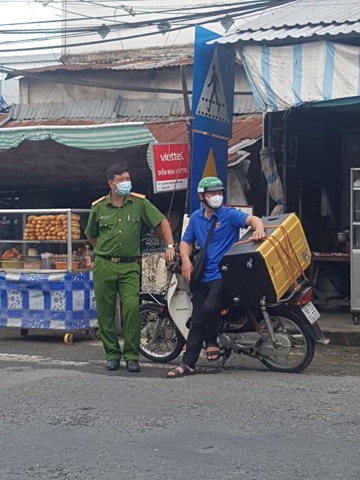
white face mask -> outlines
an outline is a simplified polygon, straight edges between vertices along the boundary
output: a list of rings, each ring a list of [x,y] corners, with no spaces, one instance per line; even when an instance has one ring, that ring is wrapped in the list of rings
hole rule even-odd
[[[207,202],[210,207],[210,208],[215,209],[220,208],[223,203],[223,196],[221,195],[213,195],[215,196],[206,199]]]
[[[131,190],[132,189],[132,185],[130,181],[126,181],[116,184],[116,188],[115,192],[121,196],[124,196],[128,194]]]

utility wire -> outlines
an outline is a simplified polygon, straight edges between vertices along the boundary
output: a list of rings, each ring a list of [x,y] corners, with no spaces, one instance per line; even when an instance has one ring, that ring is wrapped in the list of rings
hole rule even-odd
[[[215,4],[207,5],[191,5],[187,7],[181,7],[173,8],[163,7],[163,9],[151,11],[150,9],[146,11],[140,12],[136,9],[136,15],[137,17],[150,14],[153,15],[157,14],[162,15],[165,13],[172,13],[177,14],[184,11],[205,10],[210,10],[218,5]],[[56,10],[59,10],[65,13],[70,13],[81,16],[81,18],[67,18],[66,23],[93,20],[98,20],[103,21],[105,20],[114,22],[114,15],[90,16],[81,14],[77,12],[71,12],[68,10],[56,7]],[[34,21],[16,22],[0,24],[0,27],[20,26],[36,24],[45,24],[60,23],[61,20],[54,19],[50,20],[42,20],[38,22]],[[242,6],[251,5],[255,5],[259,0],[250,0],[246,2],[233,3],[235,2],[221,4],[221,7],[228,7],[236,5]],[[126,13],[115,15],[119,18],[129,18],[129,14]],[[275,0],[260,0],[263,3],[268,3]],[[125,5],[119,5],[115,8],[121,8]],[[53,7],[50,3],[47,7]],[[21,0],[25,3],[28,3],[24,0]],[[106,5],[102,5],[102,7],[106,7]],[[115,7],[108,7],[113,9]]]
[[[125,22],[121,22],[120,25],[124,28],[132,29],[137,28],[141,28],[153,25],[154,23],[165,21],[178,23],[185,20],[199,20],[210,17],[223,16],[227,14],[251,13],[253,11],[262,11],[267,8],[269,8],[269,3],[275,0],[258,0],[257,4],[252,1],[240,6],[234,6],[234,4],[230,4],[228,8],[219,11],[218,9],[210,10],[200,13],[190,13],[176,17],[172,16],[163,17],[156,19],[152,18],[141,21]],[[10,30],[7,28],[0,31],[3,34],[28,34],[38,33],[38,29],[16,29]],[[93,25],[81,27],[67,27],[66,32],[77,32],[92,31],[99,28],[99,24],[97,23]],[[51,28],[43,29],[44,33],[50,34],[55,33],[64,33],[64,28]],[[288,3],[295,0],[277,0],[277,3]],[[109,29],[113,30],[120,27],[117,25],[107,25]],[[34,24],[38,25],[40,22],[29,22],[24,25]],[[60,19],[55,22],[60,23]],[[92,18],[90,19],[94,20],[97,18]],[[204,9],[204,7],[200,7],[199,8]]]
[[[221,11],[209,12],[203,15],[190,16],[191,21],[201,20],[202,25],[210,23],[214,23],[222,19],[227,14],[231,13],[234,18],[240,17],[245,13],[263,12],[263,7],[253,8],[249,9],[240,8],[240,13],[238,8],[233,8]],[[166,21],[173,24],[179,23],[181,19],[189,19],[188,15],[177,19],[172,18],[153,20],[148,20],[144,22],[137,22],[135,25],[130,23],[121,23],[121,25],[114,25],[108,27],[110,31],[115,31],[123,29],[139,29],[147,27],[152,27]],[[67,47],[77,47],[89,45],[93,45],[118,41],[118,38],[112,38],[108,39],[94,40],[89,42],[75,43],[71,44],[67,43]],[[100,26],[96,28],[90,26],[91,30],[87,29],[75,30],[67,37],[78,36],[86,36],[90,34],[98,33]],[[47,50],[51,47],[41,46],[43,47],[25,47],[16,49],[2,49],[2,53],[12,53],[26,51],[43,50]],[[122,38],[122,40],[127,40],[145,37],[154,35],[158,35],[162,32],[156,31],[143,33],[136,35],[130,35]],[[181,30],[194,27],[198,22],[183,25],[179,27],[171,28],[170,32]],[[293,0],[277,0],[276,5],[283,4],[295,1]],[[45,41],[44,37],[30,39],[26,41]],[[261,3],[267,3],[272,2],[275,0],[265,0]],[[50,37],[51,41],[63,37]],[[24,43],[24,40],[20,41],[16,41],[16,43]],[[2,46],[11,42],[2,42]]]

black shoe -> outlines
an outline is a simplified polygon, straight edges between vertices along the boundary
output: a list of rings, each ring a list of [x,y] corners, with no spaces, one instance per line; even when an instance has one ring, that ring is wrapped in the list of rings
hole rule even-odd
[[[111,371],[118,370],[120,366],[120,360],[119,360],[113,359],[115,360],[108,360],[106,363],[105,367],[106,369]]]
[[[127,371],[132,372],[140,372],[140,366],[138,361],[136,360],[129,360],[127,361],[126,362],[126,367]]]

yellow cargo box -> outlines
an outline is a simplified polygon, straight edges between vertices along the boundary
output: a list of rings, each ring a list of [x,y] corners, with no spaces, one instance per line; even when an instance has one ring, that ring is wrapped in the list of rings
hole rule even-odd
[[[248,232],[238,243],[234,245],[224,257],[219,266],[224,280],[226,291],[233,301],[246,305],[257,305],[264,296],[268,303],[273,303],[278,301],[288,292],[296,286],[304,271],[309,267],[311,260],[311,253],[300,221],[294,213],[275,216],[262,217],[266,230],[267,239],[261,242],[241,243],[251,238],[252,232]]]

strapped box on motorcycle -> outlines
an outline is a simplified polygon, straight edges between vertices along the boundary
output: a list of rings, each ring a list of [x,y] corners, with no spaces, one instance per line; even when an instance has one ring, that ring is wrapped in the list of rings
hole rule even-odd
[[[305,269],[309,267],[311,260],[311,253],[300,221],[294,213],[275,216],[268,216],[262,218],[266,228],[266,240],[260,242],[241,243],[251,237],[251,231],[241,238],[240,242],[236,243],[224,257],[219,265],[224,281],[226,291],[232,301],[244,305],[257,305],[265,297],[266,303],[274,303],[280,300],[284,295],[296,286]]]

